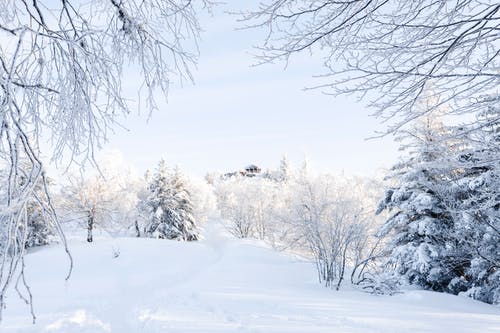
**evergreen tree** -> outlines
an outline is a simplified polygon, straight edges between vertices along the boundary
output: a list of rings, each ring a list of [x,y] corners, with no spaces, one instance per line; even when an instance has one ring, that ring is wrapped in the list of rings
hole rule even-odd
[[[394,167],[392,176],[398,185],[386,191],[385,197],[380,204],[377,213],[387,210],[391,214],[379,232],[379,236],[391,235],[387,246],[388,264],[394,268],[396,273],[402,276],[410,283],[418,285],[428,289],[439,291],[447,291],[450,280],[463,273],[458,271],[455,262],[455,251],[456,245],[450,237],[453,231],[454,223],[452,216],[448,210],[441,195],[443,187],[446,183],[450,165],[447,158],[450,147],[444,138],[443,126],[430,117],[426,117],[405,139],[411,138],[411,143],[404,148],[410,151],[409,158]]]
[[[411,133],[412,141],[410,158],[394,168],[397,186],[386,191],[385,199],[380,203],[378,212],[386,210],[392,213],[380,231],[379,236],[391,235],[387,248],[388,264],[393,265],[396,271],[410,282],[429,289],[457,294],[462,293],[475,299],[495,304],[500,303],[500,115],[498,108],[490,108],[478,114],[478,120],[472,125],[454,128],[446,133],[441,126],[431,126],[430,122]],[[450,137],[461,138],[453,142]]]
[[[151,237],[166,239],[173,239],[189,241],[194,241],[199,239],[199,237],[193,215],[193,207],[191,201],[191,195],[187,188],[184,178],[179,169],[169,170],[164,160],[160,160],[156,173],[152,177],[149,186],[150,195],[147,199],[147,203],[150,208],[150,220],[145,229],[145,234]]]
[[[463,277],[457,278],[452,281],[455,288],[466,289],[466,294],[476,299],[490,303],[500,303],[500,110],[491,108],[480,113],[476,125],[476,130],[472,131],[468,128],[460,128],[459,131],[466,132],[467,144],[457,155],[456,161],[457,166],[452,186],[448,187],[448,207],[453,212],[456,223],[454,234],[459,244],[464,270]]]
[[[278,181],[285,182],[286,182],[290,179],[291,175],[289,162],[286,156],[283,156],[280,162],[279,172]]]

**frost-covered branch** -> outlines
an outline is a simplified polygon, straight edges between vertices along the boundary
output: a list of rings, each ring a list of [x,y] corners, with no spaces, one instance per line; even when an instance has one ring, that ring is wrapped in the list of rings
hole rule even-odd
[[[456,115],[474,113],[498,102],[498,95],[500,56],[500,6],[497,1],[468,0],[455,2],[424,0],[364,0],[342,1],[271,0],[263,2],[260,7],[243,14],[243,20],[249,27],[266,29],[269,33],[260,48],[259,58],[262,62],[289,61],[297,53],[309,51],[322,57],[326,70],[317,87],[334,94],[356,94],[362,97],[369,95],[371,105],[377,109],[375,114],[385,121],[392,120],[387,132],[395,132],[420,115],[418,105],[427,98],[425,94],[430,90],[439,100],[427,113],[449,104],[448,112]]]

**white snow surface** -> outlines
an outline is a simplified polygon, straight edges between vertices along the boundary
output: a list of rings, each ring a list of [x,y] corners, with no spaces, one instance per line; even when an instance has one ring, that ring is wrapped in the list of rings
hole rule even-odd
[[[73,239],[69,244],[76,265],[69,281],[64,280],[68,267],[68,261],[61,247],[53,246],[35,251],[26,256],[27,276],[33,292],[37,321],[32,325],[28,308],[13,291],[9,296],[0,332],[25,332],[98,333],[102,332],[133,333],[143,332],[202,333],[248,332],[263,333],[327,333],[456,332],[500,332],[500,308],[462,297],[423,291],[409,291],[396,296],[374,296],[351,289],[338,292],[325,288],[317,283],[315,269],[311,263],[285,254],[276,252],[259,242],[236,239],[227,234],[219,223],[210,221],[204,229],[204,240],[190,243],[140,238],[98,239],[92,244]],[[117,250],[121,254],[114,259]]]

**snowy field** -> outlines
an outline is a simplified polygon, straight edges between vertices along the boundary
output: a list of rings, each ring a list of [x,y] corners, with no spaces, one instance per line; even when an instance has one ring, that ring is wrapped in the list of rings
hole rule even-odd
[[[118,239],[98,239],[92,245],[79,240],[71,240],[70,247],[76,263],[73,274],[68,282],[64,281],[69,262],[60,247],[53,247],[33,252],[27,256],[28,277],[35,296],[36,324],[31,324],[28,308],[14,293],[10,294],[4,320],[0,325],[0,332],[31,332],[92,333],[105,332],[128,333],[148,332],[177,333],[193,332],[208,333],[240,332],[271,333],[313,333],[430,332],[479,333],[500,332],[500,308],[461,297],[421,291],[412,291],[393,297],[374,296],[351,290],[338,292],[326,289],[316,282],[314,267],[310,264],[272,250],[257,242],[237,240],[227,235],[219,225],[212,223],[207,226],[202,241],[192,243],[147,239],[122,238]],[[113,255],[119,251],[119,257]]]

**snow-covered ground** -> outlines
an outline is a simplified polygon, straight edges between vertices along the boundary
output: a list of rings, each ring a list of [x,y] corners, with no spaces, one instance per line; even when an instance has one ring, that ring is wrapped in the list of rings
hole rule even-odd
[[[72,239],[70,246],[75,262],[74,273],[68,282],[64,281],[69,262],[60,247],[56,246],[33,252],[27,256],[27,275],[35,298],[36,324],[32,326],[27,306],[12,292],[9,298],[0,332],[26,332],[97,333],[101,332],[134,333],[142,332],[183,333],[188,332],[219,333],[230,332],[291,333],[295,332],[308,333],[326,332],[331,333],[416,332],[500,332],[500,308],[461,297],[421,291],[412,291],[396,296],[373,296],[352,290],[336,292],[325,288],[316,282],[314,268],[311,264],[272,250],[257,242],[237,240],[231,237],[216,223],[209,223],[204,233],[205,239],[199,242],[187,243],[161,240],[128,238],[114,239],[99,239],[92,244]]]

